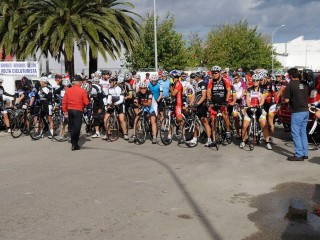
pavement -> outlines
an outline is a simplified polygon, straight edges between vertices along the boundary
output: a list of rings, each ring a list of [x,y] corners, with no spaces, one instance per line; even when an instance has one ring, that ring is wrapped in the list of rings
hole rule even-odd
[[[263,143],[252,151],[247,148],[243,150],[239,149],[239,141],[235,140],[231,145],[221,146],[219,150],[207,149],[201,144],[194,148],[188,148],[175,142],[168,146],[152,145],[149,139],[142,145],[130,144],[121,139],[115,142],[109,142],[98,139],[90,139],[83,134],[80,141],[81,151],[71,151],[71,145],[67,142],[62,143],[53,141],[46,138],[33,142],[27,135],[14,139],[6,133],[0,133],[0,240],[80,240],[91,239],[134,240],[138,239],[155,240],[171,240],[176,239],[193,240],[284,239],[320,239],[320,217],[313,213],[314,206],[320,203],[320,187],[319,182],[320,162],[319,151],[312,149],[309,153],[309,159],[302,162],[290,162],[285,159],[293,154],[293,145],[289,134],[278,128],[272,151],[268,151]],[[294,199],[303,200],[308,211],[308,221],[291,221],[285,218],[289,206]]]

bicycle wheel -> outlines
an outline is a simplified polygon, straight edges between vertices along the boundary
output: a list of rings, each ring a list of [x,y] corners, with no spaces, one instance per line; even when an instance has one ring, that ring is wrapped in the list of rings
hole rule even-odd
[[[135,132],[135,137],[136,135],[138,144],[143,144],[145,142],[146,138],[146,131],[143,121],[144,120],[140,118],[137,120]]]
[[[254,148],[254,127],[252,121],[252,119],[248,129],[248,145],[251,152]]]
[[[163,118],[160,124],[160,135],[161,141],[164,145],[168,145],[172,143],[172,136],[169,139],[169,134],[172,135],[172,124],[171,123],[169,117],[168,118],[167,116]]]
[[[195,147],[198,145],[198,141],[197,140],[197,144],[195,144],[189,141],[192,139],[193,139],[194,135],[194,130],[195,132],[197,128],[199,135],[200,133],[200,126],[198,122],[196,121],[194,121],[194,125],[193,127],[189,126],[189,129],[185,128],[183,128],[187,130],[186,133],[186,139],[185,144],[190,148]]]
[[[70,139],[70,134],[68,126],[68,122],[67,119],[65,119],[63,115],[58,116],[57,114],[55,121],[54,122],[54,130],[53,139],[54,139],[59,142],[64,142]]]
[[[219,150],[219,144],[222,144],[222,138],[221,127],[219,123],[218,124],[219,120],[217,119],[216,119],[215,124],[215,130],[216,128],[215,133],[216,149],[217,150]]]
[[[43,120],[40,115],[36,114],[37,115],[32,115],[30,119],[30,137],[34,140],[39,140],[41,138],[44,131],[44,128],[45,124]]]
[[[11,132],[11,136],[14,138],[17,138],[21,136],[24,131],[25,125],[26,124],[24,120],[24,114],[25,113],[21,112],[20,113],[19,112],[11,122],[10,125]]]
[[[116,141],[119,137],[119,123],[118,119],[116,115],[113,114],[108,117],[107,121],[109,125],[107,130],[108,138],[111,141]]]

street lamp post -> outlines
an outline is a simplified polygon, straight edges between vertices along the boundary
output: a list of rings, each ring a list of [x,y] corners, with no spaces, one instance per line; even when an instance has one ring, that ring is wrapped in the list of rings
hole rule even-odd
[[[280,28],[285,26],[284,24],[282,25],[277,27],[273,29],[271,36],[271,40],[272,54],[272,76],[274,73],[274,55],[273,40],[273,36],[276,31]]]
[[[157,45],[157,23],[156,8],[156,0],[154,0],[154,40],[155,50],[154,48],[155,52],[155,69],[157,73],[158,71],[158,60]]]

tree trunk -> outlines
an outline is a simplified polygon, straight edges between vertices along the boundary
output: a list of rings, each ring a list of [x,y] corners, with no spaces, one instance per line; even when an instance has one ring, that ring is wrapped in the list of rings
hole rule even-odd
[[[75,73],[74,68],[74,55],[70,61],[68,61],[65,54],[64,53],[65,61],[65,73],[68,73],[70,77],[71,80],[72,78],[73,77]]]
[[[92,50],[89,46],[89,76],[91,76],[91,74],[97,71],[98,67],[98,59],[93,57],[92,54]]]

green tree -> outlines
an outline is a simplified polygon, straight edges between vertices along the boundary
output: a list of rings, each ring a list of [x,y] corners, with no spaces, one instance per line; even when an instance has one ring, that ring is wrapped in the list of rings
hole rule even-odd
[[[186,49],[187,61],[186,66],[191,67],[196,67],[203,66],[204,62],[204,42],[201,38],[199,34],[199,32],[192,32],[189,34],[188,45]]]
[[[205,50],[208,68],[214,65],[219,65],[223,67],[228,67],[232,69],[240,67],[247,69],[253,69],[261,67],[263,68],[270,69],[272,64],[271,59],[272,49],[270,43],[266,40],[267,38],[257,31],[257,27],[249,28],[247,20],[242,20],[234,24],[219,25],[208,33]],[[276,62],[274,66],[279,66],[280,62]]]
[[[175,20],[173,16],[168,13],[165,18],[162,22],[159,22],[159,17],[157,17],[157,36],[158,58],[158,65],[163,67],[165,69],[183,69],[186,63],[185,42],[182,38],[182,34],[175,31]],[[144,19],[140,29],[140,35],[134,44],[133,50],[126,53],[125,56],[125,65],[130,68],[134,69],[145,68],[155,68],[154,53],[154,46],[155,48],[154,39],[154,15],[148,13]]]
[[[1,0],[0,3],[0,46],[3,50],[3,60],[7,54],[15,55],[19,50],[19,40],[21,29],[26,25],[26,21],[21,21],[21,25],[18,26],[16,23],[17,19],[22,19],[23,14],[26,13],[27,1],[23,0]]]
[[[87,51],[90,47],[90,58],[96,59],[99,52],[107,62],[107,53],[114,59],[120,56],[122,47],[129,50],[132,48],[134,39],[138,33],[138,29],[139,23],[127,14],[133,13],[126,8],[133,7],[133,5],[127,2],[119,2],[116,0],[95,0],[91,1],[83,0],[36,0],[32,1],[26,1],[27,5],[23,14],[14,19],[14,24],[19,31],[19,38],[17,51],[15,53],[17,57],[21,59],[29,57],[38,51],[47,56],[49,54],[59,60],[64,56],[66,69],[72,77],[74,73],[74,52],[75,48],[79,48],[82,59],[86,64],[87,58]],[[124,5],[126,9],[122,9],[117,5]],[[7,29],[8,35],[12,34],[11,30]]]

